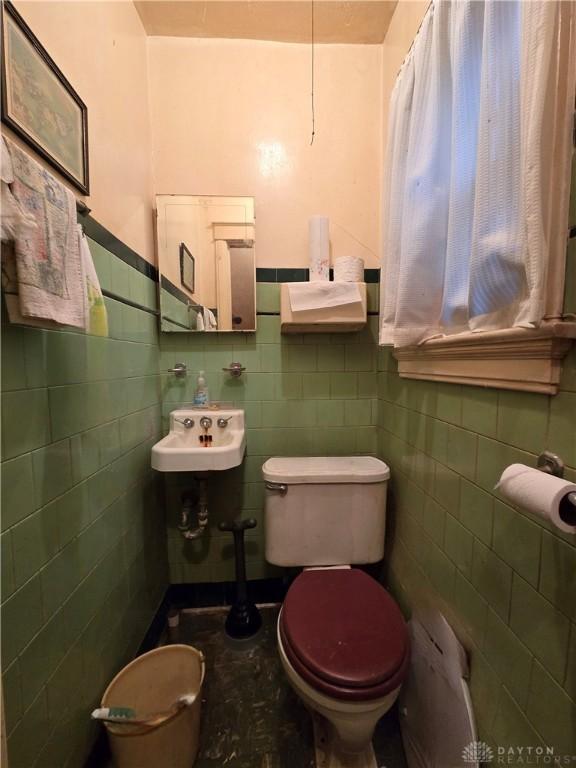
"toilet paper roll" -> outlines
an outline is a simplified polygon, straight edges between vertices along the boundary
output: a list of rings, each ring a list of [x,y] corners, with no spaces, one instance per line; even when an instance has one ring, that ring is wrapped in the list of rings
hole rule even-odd
[[[329,219],[324,216],[312,216],[309,221],[309,251],[310,273],[310,281],[325,281],[329,280],[329,263],[330,259],[329,246]]]
[[[344,256],[336,259],[334,263],[334,280],[345,282],[364,282],[364,260],[358,257]]]
[[[567,495],[576,493],[576,484],[555,476],[522,464],[513,464],[506,468],[495,488],[506,498],[514,504],[553,523],[556,527],[565,532],[576,534],[576,508]]]

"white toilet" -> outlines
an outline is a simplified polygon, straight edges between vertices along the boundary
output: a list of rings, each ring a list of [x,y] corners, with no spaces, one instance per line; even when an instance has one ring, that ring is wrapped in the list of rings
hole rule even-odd
[[[378,582],[352,565],[378,562],[384,555],[386,492],[389,469],[382,461],[371,457],[323,457],[319,458],[270,458],[263,466],[265,485],[266,560],[280,566],[304,566],[305,570],[295,579],[287,593],[278,621],[277,633],[280,657],[289,682],[307,706],[331,724],[324,745],[316,744],[317,764],[327,766],[375,766],[371,742],[375,725],[397,699],[409,665],[409,638],[406,624],[396,603]]]

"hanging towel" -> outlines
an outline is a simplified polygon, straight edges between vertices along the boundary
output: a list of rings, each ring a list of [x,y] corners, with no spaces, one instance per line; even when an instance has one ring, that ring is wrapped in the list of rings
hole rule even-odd
[[[20,306],[18,288],[18,279],[14,246],[16,239],[26,237],[26,230],[34,230],[37,226],[35,219],[24,211],[12,193],[10,186],[14,181],[11,157],[4,139],[1,143],[1,199],[0,232],[2,243],[2,287],[9,318],[14,323],[44,328],[48,327],[59,328],[58,324],[51,321],[45,321],[22,317]]]
[[[81,226],[77,224],[77,230],[83,273],[84,295],[84,325],[86,333],[99,336],[108,337],[108,328],[107,311],[91,253],[85,236]]]
[[[217,330],[217,320],[213,312],[207,307],[203,307],[203,316],[205,330],[210,331]]]
[[[27,227],[34,229],[36,224],[32,216],[26,214],[21,208],[12,193],[10,186],[14,181],[14,175],[11,157],[6,144],[2,139],[1,146],[1,163],[0,168],[1,190],[1,197],[0,236],[2,241],[9,242],[15,241],[22,231]]]
[[[354,303],[358,303],[362,301],[360,292],[357,284],[346,282],[299,282],[288,284],[288,288],[292,312],[341,306]]]
[[[41,323],[27,321],[20,313],[18,289],[18,281],[14,246],[15,240],[26,236],[26,230],[34,230],[37,226],[33,218],[25,213],[13,195],[10,186],[14,181],[12,161],[6,142],[2,138],[1,147],[1,163],[0,174],[1,196],[0,235],[2,242],[2,287],[10,320],[15,323],[36,325]]]
[[[40,321],[85,328],[84,279],[76,222],[76,205],[74,195],[35,161],[13,143],[6,142],[12,165],[11,193],[20,210],[21,216],[14,230],[14,249],[7,248],[3,281],[7,296],[7,307],[11,321],[36,324]]]

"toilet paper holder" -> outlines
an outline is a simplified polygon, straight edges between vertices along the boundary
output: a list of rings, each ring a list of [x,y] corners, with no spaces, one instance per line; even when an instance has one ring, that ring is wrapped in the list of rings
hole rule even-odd
[[[560,456],[549,451],[545,451],[539,455],[537,461],[537,468],[542,471],[560,478],[563,478],[565,465]],[[571,492],[565,497],[568,501],[575,509],[575,516],[576,514],[576,492]]]
[[[539,455],[537,461],[537,468],[542,471],[560,478],[563,478],[565,465],[560,456],[549,451],[545,451]]]

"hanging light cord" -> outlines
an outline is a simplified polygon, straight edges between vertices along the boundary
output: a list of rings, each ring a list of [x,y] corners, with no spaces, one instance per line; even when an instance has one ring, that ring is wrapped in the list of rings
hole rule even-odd
[[[313,144],[315,135],[315,116],[314,93],[315,48],[314,12],[314,0],[311,0],[311,112],[312,128],[310,146]]]

